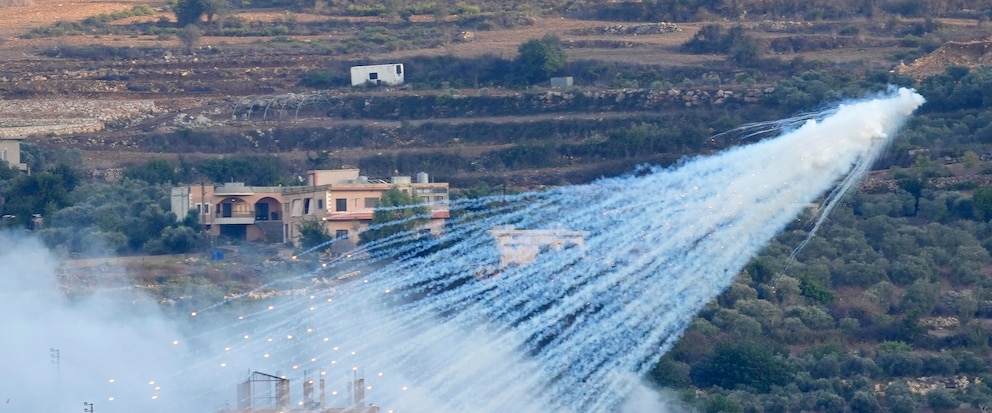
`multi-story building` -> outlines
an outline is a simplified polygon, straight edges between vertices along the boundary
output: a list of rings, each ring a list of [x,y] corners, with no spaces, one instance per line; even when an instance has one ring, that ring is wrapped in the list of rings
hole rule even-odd
[[[282,193],[283,187],[263,187],[247,186],[238,182],[228,182],[218,186],[201,184],[197,185],[173,188],[171,192],[171,208],[180,220],[185,218],[190,211],[194,211],[199,217],[200,224],[213,236],[223,236],[250,241],[284,242],[283,232]]]
[[[418,198],[431,209],[431,221],[424,227],[435,234],[443,229],[444,220],[448,218],[448,183],[431,183],[426,173],[419,173],[415,182],[408,176],[397,176],[388,181],[368,178],[360,175],[358,169],[308,171],[305,185],[286,187],[254,187],[235,182],[218,185],[196,185],[172,188],[172,210],[181,220],[192,210],[198,215],[200,224],[213,236],[223,236],[250,241],[279,242],[296,242],[300,236],[298,226],[309,219],[321,222],[331,235],[338,239],[334,246],[339,250],[356,247],[358,233],[368,227],[381,197],[386,191],[395,188]]]
[[[367,228],[372,220],[374,212],[383,194],[390,189],[395,188],[420,199],[431,211],[431,220],[424,228],[435,234],[443,230],[444,220],[449,218],[448,201],[448,183],[431,183],[426,173],[419,173],[415,182],[408,176],[394,176],[389,181],[374,179],[359,175],[359,169],[342,169],[312,171],[308,172],[307,187],[294,187],[283,189],[283,209],[286,213],[285,231],[287,240],[297,240],[299,236],[298,225],[307,219],[321,220],[330,235],[336,239],[335,249],[341,251],[356,247],[357,234]]]

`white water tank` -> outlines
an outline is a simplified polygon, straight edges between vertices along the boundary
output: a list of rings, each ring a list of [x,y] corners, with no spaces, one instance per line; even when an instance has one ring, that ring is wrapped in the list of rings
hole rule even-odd
[[[409,176],[393,176],[391,179],[391,183],[394,184],[410,184],[411,182],[411,177]]]
[[[416,175],[417,177],[417,183],[424,184],[429,183],[429,175],[425,172],[421,172]]]

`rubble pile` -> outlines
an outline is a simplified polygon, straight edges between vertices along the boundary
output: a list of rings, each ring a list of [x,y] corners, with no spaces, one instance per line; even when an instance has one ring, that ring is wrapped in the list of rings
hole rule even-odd
[[[967,389],[971,384],[979,384],[983,381],[978,377],[970,378],[965,375],[951,377],[921,377],[916,379],[906,380],[911,392],[916,394],[925,395],[934,390],[940,388],[963,390]]]
[[[645,35],[675,33],[683,30],[677,24],[661,22],[651,24],[633,25],[631,26],[620,24],[602,27],[592,27],[575,29],[568,32],[572,35]]]
[[[791,21],[769,20],[764,20],[752,24],[747,27],[751,30],[758,30],[772,32],[781,32],[792,33],[805,31],[815,26],[812,22],[804,21]]]
[[[929,54],[917,59],[908,65],[902,63],[895,69],[898,73],[918,79],[937,74],[943,73],[946,68],[952,66],[962,66],[973,68],[992,64],[992,54],[989,53],[992,48],[992,41],[982,41],[956,42],[952,41],[946,43]]]

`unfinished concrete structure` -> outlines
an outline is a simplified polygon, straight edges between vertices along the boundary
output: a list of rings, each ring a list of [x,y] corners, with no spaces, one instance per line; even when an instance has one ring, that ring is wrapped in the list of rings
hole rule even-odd
[[[252,370],[243,382],[238,383],[237,390],[237,409],[221,411],[225,413],[289,413],[294,412],[305,413],[380,413],[380,407],[372,405],[367,405],[365,399],[365,379],[356,377],[348,384],[348,406],[328,407],[325,380],[322,374],[317,380],[304,376],[302,399],[294,404],[291,395],[291,381],[286,378]],[[314,387],[316,383],[318,394],[314,394]]]
[[[547,250],[559,250],[564,248],[584,246],[584,238],[589,235],[589,231],[577,231],[562,229],[534,230],[518,230],[511,226],[493,229],[489,231],[495,239],[500,255],[500,267],[505,268],[510,265],[522,265],[527,264],[535,260],[539,254]]]

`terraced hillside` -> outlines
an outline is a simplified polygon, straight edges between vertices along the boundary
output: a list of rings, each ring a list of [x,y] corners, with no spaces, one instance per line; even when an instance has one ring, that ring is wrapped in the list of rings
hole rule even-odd
[[[643,162],[670,163],[686,155],[715,150],[729,143],[708,137],[748,120],[776,118],[774,107],[762,104],[783,72],[755,66],[740,68],[723,53],[686,53],[683,47],[706,23],[645,23],[570,19],[538,12],[500,12],[469,16],[356,17],[340,13],[273,9],[234,9],[222,28],[210,26],[190,44],[183,44],[173,13],[157,2],[133,16],[124,13],[143,7],[136,2],[62,2],[39,0],[30,4],[0,8],[0,20],[14,22],[1,28],[0,59],[0,134],[28,136],[28,143],[80,149],[87,169],[96,173],[136,165],[152,158],[195,160],[233,154],[275,154],[300,171],[317,166],[356,165],[376,176],[429,170],[438,178],[465,185],[482,180],[527,187],[583,181],[626,171]],[[854,21],[744,20],[721,25],[740,27],[761,43],[762,58],[785,63],[821,59],[862,71],[890,69],[916,49],[876,22]],[[577,86],[551,90],[546,80],[534,83],[501,82],[497,72],[510,71],[520,44],[551,34],[560,38],[569,60],[561,74],[574,76]],[[349,65],[400,61],[407,66],[407,85],[397,88],[353,88],[346,82]],[[944,26],[948,37],[975,36],[967,21]],[[918,24],[907,20],[898,27]]]

